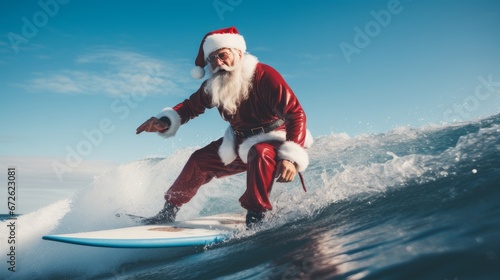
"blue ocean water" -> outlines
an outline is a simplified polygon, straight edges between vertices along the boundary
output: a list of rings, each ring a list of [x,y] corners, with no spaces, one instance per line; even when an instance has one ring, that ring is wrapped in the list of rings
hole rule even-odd
[[[341,134],[318,137],[310,150],[311,164],[305,175],[308,193],[303,192],[298,181],[288,184],[275,184],[272,195],[274,210],[266,217],[264,226],[256,231],[242,230],[226,244],[204,248],[139,250],[83,247],[40,240],[42,235],[124,227],[134,222],[116,218],[114,214],[124,211],[146,216],[156,213],[162,204],[162,194],[175,177],[193,149],[183,150],[167,158],[151,158],[129,163],[99,176],[91,186],[74,197],[18,218],[18,272],[6,274],[6,268],[1,268],[0,275],[15,279],[309,279],[500,279],[500,114],[475,121],[457,124],[416,128],[401,128],[382,134],[358,136],[354,138]],[[226,212],[241,212],[237,199],[244,190],[245,176],[241,175],[213,181],[199,191],[199,195],[179,211],[179,219]],[[0,224],[2,237],[5,226]]]

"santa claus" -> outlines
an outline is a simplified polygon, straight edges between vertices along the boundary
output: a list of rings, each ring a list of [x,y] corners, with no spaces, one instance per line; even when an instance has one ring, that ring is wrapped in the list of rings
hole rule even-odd
[[[179,176],[164,195],[165,203],[164,208],[155,216],[142,220],[147,224],[174,222],[177,211],[195,195],[200,187],[214,179],[247,171],[246,190],[239,199],[241,206],[247,210],[246,221],[249,228],[261,222],[266,211],[272,210],[270,195],[274,181],[281,182],[291,182],[297,174],[307,168],[309,160],[306,148],[312,144],[312,138],[306,127],[306,116],[296,96],[280,74],[270,66],[259,62],[256,57],[246,52],[246,42],[234,27],[209,32],[203,37],[192,73],[193,78],[201,79],[205,74],[205,66],[210,70],[210,77],[201,84],[200,88],[187,99],[172,108],[166,108],[158,115],[149,119],[137,128],[137,134],[144,132],[156,132],[165,137],[173,137],[181,125],[202,114],[209,108],[217,108],[221,117],[230,124],[223,137],[194,152],[187,162]]]

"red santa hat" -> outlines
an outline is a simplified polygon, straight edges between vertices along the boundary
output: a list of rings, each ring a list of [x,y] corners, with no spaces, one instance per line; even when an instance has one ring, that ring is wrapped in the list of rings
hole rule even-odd
[[[196,79],[200,79],[204,77],[205,73],[204,67],[205,68],[207,59],[209,54],[219,49],[224,48],[234,48],[246,53],[246,44],[244,38],[240,35],[235,27],[229,27],[207,33],[204,37],[200,45],[198,54],[195,61],[196,66],[192,68],[191,73],[192,77]]]

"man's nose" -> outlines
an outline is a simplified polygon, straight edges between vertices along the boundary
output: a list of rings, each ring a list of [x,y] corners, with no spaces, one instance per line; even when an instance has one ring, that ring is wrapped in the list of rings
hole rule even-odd
[[[224,61],[217,57],[215,62],[216,66],[220,66],[224,65]]]

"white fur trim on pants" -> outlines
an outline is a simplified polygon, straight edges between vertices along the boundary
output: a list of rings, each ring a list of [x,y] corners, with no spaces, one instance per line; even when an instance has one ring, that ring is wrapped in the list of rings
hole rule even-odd
[[[279,141],[284,142],[286,139],[286,132],[284,131],[270,131],[272,132],[261,134],[259,134],[248,138],[244,140],[242,144],[240,145],[238,153],[241,160],[245,163],[247,163],[248,159],[248,154],[250,150],[255,144],[270,141]]]
[[[179,114],[174,110],[172,108],[166,107],[156,116],[159,120],[162,117],[167,117],[171,120],[171,124],[169,128],[166,132],[162,133],[158,132],[159,135],[166,138],[174,136],[181,125],[181,119]]]
[[[286,141],[286,142],[282,144],[278,151],[278,159],[287,160],[295,163],[297,167],[297,171],[301,172],[305,170],[309,163],[309,158],[305,148],[294,142],[290,141]]]
[[[274,131],[267,133],[258,135],[248,138],[239,146],[238,152],[237,154],[235,145],[236,141],[233,130],[230,126],[226,131],[221,145],[218,152],[221,159],[224,164],[227,165],[234,161],[238,155],[245,164],[248,160],[248,154],[253,145],[258,143],[270,141],[279,141],[284,142],[278,151],[278,159],[284,159],[289,160],[295,163],[299,172],[304,171],[307,167],[309,163],[309,158],[306,149],[312,145],[313,141],[312,136],[308,129],[306,136],[305,147],[302,147],[297,143],[290,141],[286,141],[286,131]]]

